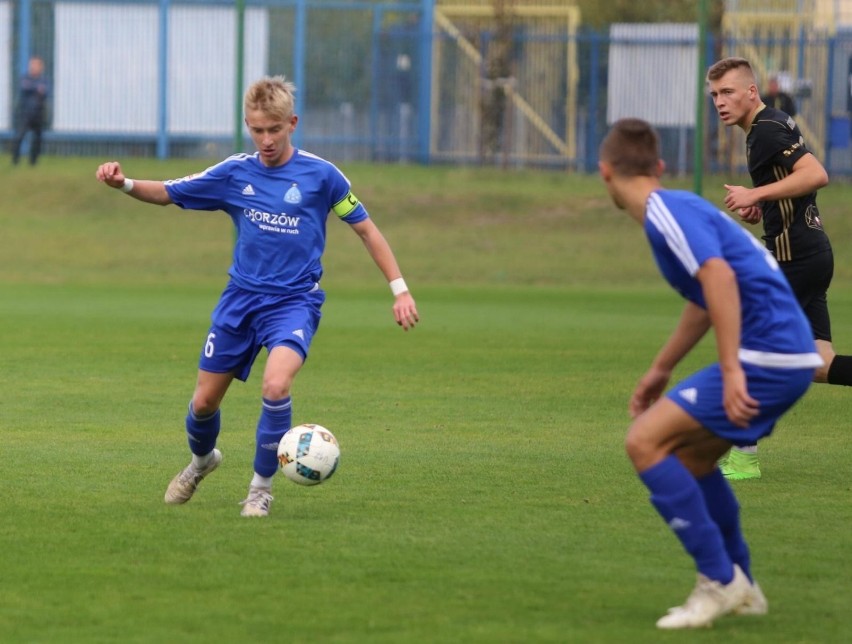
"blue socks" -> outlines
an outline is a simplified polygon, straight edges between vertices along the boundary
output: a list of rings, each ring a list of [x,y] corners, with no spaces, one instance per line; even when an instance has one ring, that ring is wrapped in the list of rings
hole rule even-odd
[[[257,425],[256,436],[256,452],[254,462],[254,471],[262,477],[271,477],[276,473],[279,464],[277,456],[278,443],[285,433],[290,429],[292,417],[292,407],[291,400],[289,396],[283,399],[274,401],[263,398],[261,414]]]
[[[204,417],[200,417],[195,414],[192,407],[192,403],[190,403],[188,413],[186,419],[186,429],[190,451],[195,455],[200,456],[204,456],[212,452],[215,446],[220,429],[220,421],[221,415],[219,410],[208,416]]]
[[[693,476],[673,454],[638,475],[651,493],[650,501],[681,542],[685,549],[694,559],[699,572],[709,578],[727,585],[733,578],[733,562],[726,550],[720,528],[711,517],[701,488]]]
[[[256,437],[256,452],[254,462],[255,472],[263,477],[272,477],[278,470],[277,448],[281,437],[290,429],[292,416],[290,396],[278,401],[263,399],[262,410],[257,426]],[[220,409],[210,416],[202,417],[195,414],[190,403],[186,421],[186,429],[190,450],[196,456],[204,456],[213,452],[220,429]]]
[[[750,553],[741,531],[739,511],[740,507],[731,487],[719,469],[716,469],[709,475],[696,480],[702,492],[710,516],[720,529],[727,553],[733,562],[739,566],[750,580],[752,580],[750,566]]]

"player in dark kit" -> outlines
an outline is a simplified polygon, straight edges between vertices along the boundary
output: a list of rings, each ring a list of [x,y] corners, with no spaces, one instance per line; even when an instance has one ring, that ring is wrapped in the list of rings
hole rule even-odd
[[[753,187],[727,185],[726,206],[747,222],[753,224],[763,221],[765,244],[778,261],[810,323],[817,347],[826,365],[815,372],[815,382],[852,386],[852,356],[836,355],[832,345],[830,318],[827,303],[827,292],[833,276],[834,261],[830,241],[823,227],[816,202],[816,191],[828,183],[828,176],[823,166],[807,148],[800,131],[792,117],[763,103],[758,92],[753,71],[748,61],[741,58],[725,58],[711,66],[707,74],[711,97],[722,121],[728,126],[737,125],[746,132],[747,159]],[[730,479],[760,478],[760,472],[755,445],[731,450],[722,469]]]

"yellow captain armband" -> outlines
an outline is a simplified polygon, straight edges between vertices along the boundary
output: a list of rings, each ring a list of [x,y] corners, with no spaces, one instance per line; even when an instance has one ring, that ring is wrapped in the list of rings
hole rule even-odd
[[[343,218],[352,213],[359,204],[359,201],[350,190],[346,196],[332,207],[333,212],[340,218]]]

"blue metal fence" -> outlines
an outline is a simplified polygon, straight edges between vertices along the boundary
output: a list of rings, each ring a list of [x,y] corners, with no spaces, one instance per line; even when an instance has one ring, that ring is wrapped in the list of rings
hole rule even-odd
[[[101,154],[107,151],[162,156],[218,156],[233,149],[241,94],[250,82],[264,74],[284,74],[297,84],[296,109],[303,118],[295,137],[297,144],[352,159],[381,159],[408,158],[427,162],[428,118],[429,89],[421,80],[429,78],[428,37],[432,27],[422,21],[431,14],[431,0],[391,3],[290,0],[249,0],[240,6],[229,0],[139,0],[78,2],[74,0],[0,0],[1,31],[8,30],[8,49],[0,55],[0,131],[8,139],[14,124],[14,96],[30,55],[43,56],[54,89],[46,147],[48,154]],[[400,51],[410,52],[408,66],[395,64]],[[245,43],[244,53],[236,50],[240,39]],[[408,102],[406,110],[399,109],[403,98]],[[243,39],[236,31],[243,24]]]
[[[604,33],[558,27],[540,32],[534,23],[517,23],[512,29],[511,70],[536,77],[500,79],[515,93],[540,83],[554,83],[572,109],[553,104],[506,112],[500,123],[502,154],[481,155],[458,135],[471,120],[460,112],[480,108],[457,92],[483,91],[460,83],[460,64],[481,59],[481,85],[493,87],[484,66],[500,35],[487,23],[461,23],[453,39],[435,25],[434,15],[441,7],[439,0],[381,1],[297,0],[189,0],[0,0],[0,139],[10,140],[14,128],[14,99],[30,54],[43,56],[54,90],[44,148],[47,154],[220,158],[249,142],[240,125],[241,94],[246,85],[262,74],[284,74],[296,82],[300,124],[295,136],[296,144],[338,161],[503,163],[515,166],[557,165],[588,172],[596,170],[597,148],[613,114],[645,104],[689,70],[675,64],[696,41],[689,30],[649,26]],[[822,37],[808,36],[807,42],[773,43],[773,47],[794,51],[791,73],[808,142],[833,174],[852,174],[852,146],[850,142],[852,31],[841,31]],[[699,130],[684,118],[671,123],[663,105],[650,112],[661,132],[667,166],[683,173],[691,172],[696,132],[705,137],[706,167],[711,170],[743,169],[742,146],[719,126],[711,105]],[[524,146],[541,132],[577,144],[553,156],[525,154]],[[708,39],[707,60],[759,49],[761,43]],[[629,73],[630,58],[651,60],[652,75]],[[694,101],[695,76],[683,79],[683,97]],[[547,65],[524,60],[552,47]],[[473,53],[452,55],[451,48],[462,39]],[[642,56],[623,55],[626,47],[636,47]]]

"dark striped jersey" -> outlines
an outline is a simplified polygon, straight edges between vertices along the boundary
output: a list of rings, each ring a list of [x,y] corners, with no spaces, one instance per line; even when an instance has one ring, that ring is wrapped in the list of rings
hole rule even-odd
[[[829,249],[830,242],[823,229],[816,202],[816,192],[796,198],[761,202],[765,244],[779,262],[798,260]],[[746,137],[748,169],[754,186],[758,187],[779,181],[790,174],[795,163],[806,154],[810,153],[806,147],[800,131],[794,120],[785,113],[770,107],[765,107],[756,114]]]

